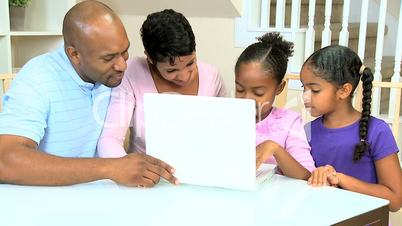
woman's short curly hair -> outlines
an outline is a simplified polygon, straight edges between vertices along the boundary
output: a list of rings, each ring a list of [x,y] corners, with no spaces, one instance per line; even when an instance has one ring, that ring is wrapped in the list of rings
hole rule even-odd
[[[176,57],[190,55],[195,51],[195,38],[191,26],[186,18],[182,14],[170,9],[166,9],[162,11],[153,13],[148,15],[147,18],[142,25],[140,32],[145,51],[151,60],[157,62],[165,62],[169,61],[172,65]]]

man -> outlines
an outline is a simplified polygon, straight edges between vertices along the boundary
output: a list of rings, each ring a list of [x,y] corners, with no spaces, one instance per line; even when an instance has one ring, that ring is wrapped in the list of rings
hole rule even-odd
[[[129,42],[123,24],[115,13],[104,4],[94,1],[84,1],[76,5],[67,12],[63,22],[64,46],[55,51],[32,59],[23,67],[16,77],[9,91],[5,94],[3,110],[0,114],[0,182],[5,183],[33,185],[66,185],[87,182],[102,179],[111,179],[118,183],[130,186],[153,186],[162,177],[172,183],[177,184],[177,180],[173,175],[174,171],[171,166],[153,157],[142,154],[130,154],[122,158],[110,159],[95,158],[96,144],[102,128],[110,95],[110,87],[115,87],[121,83],[128,56]]]

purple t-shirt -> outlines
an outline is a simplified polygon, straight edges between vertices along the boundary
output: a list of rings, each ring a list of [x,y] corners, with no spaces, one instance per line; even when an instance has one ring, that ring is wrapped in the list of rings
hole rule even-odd
[[[366,182],[373,183],[377,183],[377,177],[374,162],[385,157],[398,152],[398,147],[388,124],[382,120],[374,117],[370,117],[367,140],[371,147],[365,152],[360,160],[356,162],[353,161],[354,150],[356,145],[360,140],[359,135],[359,123],[358,121],[348,126],[341,128],[326,128],[323,124],[323,118],[319,117],[305,126],[306,133],[311,147],[311,153],[315,162],[316,167],[323,166],[327,164],[331,165],[339,172],[349,175]]]

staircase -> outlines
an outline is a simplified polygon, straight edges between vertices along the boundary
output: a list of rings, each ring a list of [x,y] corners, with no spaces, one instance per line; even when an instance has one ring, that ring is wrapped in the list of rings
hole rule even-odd
[[[377,23],[368,23],[367,25],[364,64],[374,72],[374,68],[377,32]],[[332,44],[338,44],[339,40],[339,33],[342,27],[343,0],[333,0],[332,3],[331,26],[332,36]],[[315,33],[315,50],[321,49],[321,35],[324,28],[325,8],[325,0],[316,0],[314,25]],[[381,74],[382,74],[383,81],[387,82],[391,81],[391,78],[394,72],[394,56],[385,56],[382,60]],[[348,46],[356,52],[358,51],[358,43],[360,24],[358,23],[349,23],[348,27],[349,35],[349,42]],[[300,21],[301,27],[307,28],[308,20],[308,16],[309,0],[302,0],[301,4]],[[389,89],[383,89],[381,95],[380,114],[388,114],[389,98]],[[269,23],[274,28],[276,20],[276,0],[271,0],[270,15]],[[285,26],[290,26],[291,18],[291,0],[286,0]],[[385,31],[385,35],[387,34],[388,30],[386,26]],[[401,105],[401,113],[402,111],[402,103]]]

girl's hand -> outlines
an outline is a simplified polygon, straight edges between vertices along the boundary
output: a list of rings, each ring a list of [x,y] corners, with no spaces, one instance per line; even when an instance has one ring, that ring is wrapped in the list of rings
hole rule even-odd
[[[308,180],[308,184],[312,185],[313,186],[321,186],[328,185],[336,187],[338,187],[340,180],[334,167],[330,165],[326,165],[326,166],[319,167],[312,172],[310,177]]]
[[[280,147],[276,142],[268,140],[269,141],[266,141],[257,146],[256,155],[256,169],[258,169],[260,165],[264,162],[275,153],[279,146]]]

